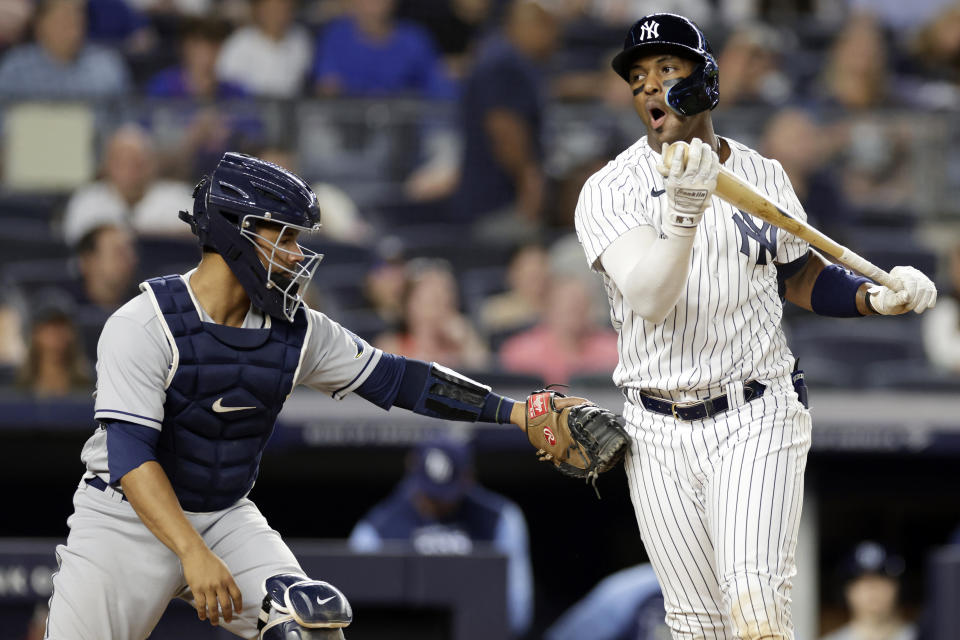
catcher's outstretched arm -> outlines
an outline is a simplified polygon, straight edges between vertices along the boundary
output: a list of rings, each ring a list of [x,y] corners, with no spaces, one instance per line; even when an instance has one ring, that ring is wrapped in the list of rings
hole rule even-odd
[[[365,381],[355,390],[356,394],[385,409],[395,406],[413,411],[422,415],[449,420],[491,422],[503,424],[510,422],[523,426],[513,419],[516,400],[493,393],[490,387],[436,363],[429,363],[384,352],[376,366]]]
[[[629,442],[620,417],[591,403],[584,398],[570,397],[551,391],[543,390],[530,395],[524,403],[496,394],[489,387],[435,363],[428,363],[383,352],[375,369],[354,392],[386,410],[395,405],[427,416],[450,420],[512,423],[523,429],[544,460],[551,460],[561,472],[595,482],[597,475],[612,468],[621,460]]]

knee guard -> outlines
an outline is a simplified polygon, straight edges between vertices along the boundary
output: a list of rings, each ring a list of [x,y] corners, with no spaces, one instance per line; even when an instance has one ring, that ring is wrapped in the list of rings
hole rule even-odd
[[[338,640],[344,638],[342,630],[352,622],[352,610],[344,594],[327,582],[308,579],[298,574],[281,574],[268,578],[264,584],[265,593],[258,624],[259,640]]]

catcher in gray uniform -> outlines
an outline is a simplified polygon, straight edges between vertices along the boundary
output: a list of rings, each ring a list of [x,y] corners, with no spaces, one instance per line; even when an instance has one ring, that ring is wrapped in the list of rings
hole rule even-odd
[[[149,635],[172,598],[181,597],[193,603],[199,617],[243,637],[265,640],[339,638],[353,616],[348,601],[333,585],[306,577],[290,550],[247,496],[256,479],[262,453],[286,397],[300,383],[339,398],[353,392],[385,409],[396,406],[441,419],[512,423],[528,431],[529,439],[562,469],[591,478],[622,458],[627,439],[615,416],[580,399],[537,395],[537,406],[497,395],[488,387],[436,364],[411,360],[377,350],[323,314],[302,306],[302,297],[321,256],[298,245],[299,234],[320,227],[316,194],[299,178],[281,167],[231,151],[196,187],[192,213],[180,212],[204,248],[199,266],[186,274],[154,278],[141,284],[141,292],[106,321],[98,346],[95,431],[82,450],[86,471],[75,494],[67,545],[59,545],[46,637],[61,640],[143,639]],[[528,414],[537,427],[528,429]]]

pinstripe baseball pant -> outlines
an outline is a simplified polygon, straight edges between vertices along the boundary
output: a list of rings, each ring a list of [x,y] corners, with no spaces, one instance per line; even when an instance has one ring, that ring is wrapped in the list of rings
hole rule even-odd
[[[675,640],[793,640],[793,628],[790,609],[792,578],[796,573],[795,553],[803,494],[803,477],[811,439],[811,419],[787,379],[768,381],[764,396],[738,405],[708,419],[686,422],[646,410],[640,405],[627,401],[624,414],[634,444],[625,465],[631,495],[638,521],[641,537],[664,594],[668,624]],[[674,401],[690,399],[676,395]]]

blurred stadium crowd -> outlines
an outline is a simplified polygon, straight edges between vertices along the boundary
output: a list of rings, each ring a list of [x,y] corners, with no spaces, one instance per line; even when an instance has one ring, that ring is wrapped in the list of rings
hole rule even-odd
[[[674,9],[698,20],[713,39],[721,70],[721,102],[715,114],[718,131],[754,146],[783,163],[814,224],[883,267],[911,263],[937,279],[942,298],[934,312],[892,332],[882,319],[858,327],[790,314],[787,329],[814,385],[957,388],[960,371],[960,233],[960,119],[960,3],[936,0],[908,3],[873,0],[553,0],[510,2],[501,0],[5,0],[0,6],[0,107],[4,116],[0,189],[1,381],[6,386],[43,397],[91,389],[99,327],[146,276],[189,269],[199,254],[176,211],[191,207],[191,186],[228,148],[257,154],[297,171],[317,187],[325,228],[307,242],[327,254],[311,292],[311,303],[359,334],[392,351],[473,371],[501,372],[555,383],[606,377],[616,361],[615,337],[606,319],[600,280],[587,270],[571,226],[576,199],[584,178],[644,133],[627,89],[608,66],[630,22],[650,10]]]

